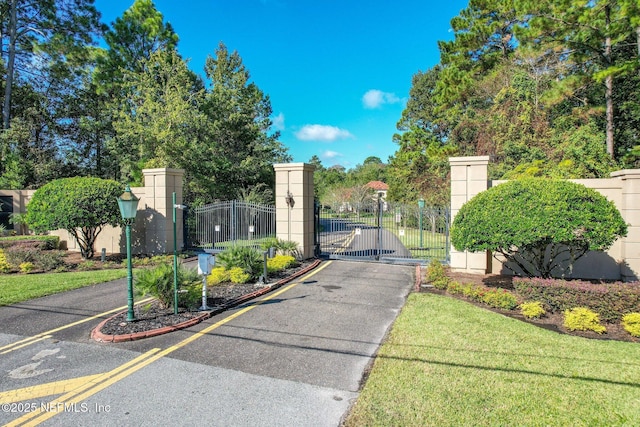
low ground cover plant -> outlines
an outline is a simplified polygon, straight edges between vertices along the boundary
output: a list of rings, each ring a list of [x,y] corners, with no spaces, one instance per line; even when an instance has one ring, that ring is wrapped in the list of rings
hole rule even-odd
[[[593,331],[598,333],[602,333],[606,332],[606,328],[600,324],[600,319],[598,314],[586,307],[576,307],[572,309],[565,310],[564,315],[564,325],[568,330],[575,331]]]
[[[623,327],[628,333],[634,337],[640,337],[640,313],[636,312],[624,315],[621,323]]]
[[[438,289],[444,290],[451,295],[460,295],[471,301],[483,303],[490,307],[507,310],[519,309],[521,314],[528,319],[537,319],[552,313],[559,313],[563,315],[564,325],[570,331],[592,331],[602,334],[608,329],[600,323],[619,324],[634,337],[640,336],[640,282],[593,283],[579,280],[565,280],[534,278],[513,278],[514,291],[471,283],[461,283],[448,277],[446,268],[437,261],[433,261],[427,268],[425,279]]]
[[[546,308],[553,312],[560,312],[577,307],[586,307],[598,313],[603,321],[610,323],[620,322],[623,315],[636,311],[640,306],[640,282],[593,283],[581,280],[567,280],[532,278],[514,278],[513,282],[516,292],[524,299],[528,301],[543,301]]]
[[[272,258],[267,259],[267,269],[268,273],[275,273],[297,265],[296,258],[290,255],[277,255]]]
[[[527,302],[520,304],[519,308],[522,315],[527,318],[532,319],[543,317],[546,313],[542,303],[538,301],[534,301],[532,302]]]

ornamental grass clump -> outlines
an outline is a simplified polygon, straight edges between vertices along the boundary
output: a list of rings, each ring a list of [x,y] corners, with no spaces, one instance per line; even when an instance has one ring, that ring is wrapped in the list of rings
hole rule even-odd
[[[635,313],[630,313],[623,316],[621,323],[623,327],[631,336],[636,337],[640,337],[640,313],[634,312]]]
[[[169,264],[161,264],[154,267],[138,271],[136,275],[135,288],[137,295],[150,295],[156,298],[160,303],[162,307],[168,307],[173,306],[174,300],[174,281],[173,266]],[[191,305],[196,298],[194,297],[199,294],[198,287],[200,279],[196,269],[179,265],[177,273],[179,290],[183,290],[179,295],[178,305],[184,304],[183,306]]]
[[[564,311],[564,321],[563,323],[566,328],[571,331],[593,331],[600,334],[606,332],[606,328],[600,324],[599,314],[585,307],[577,307],[575,308]]]
[[[261,272],[263,267],[263,258],[261,253],[257,250],[250,247],[237,246],[233,246],[216,255],[216,264],[228,270],[237,267],[241,269],[252,278],[257,278]]]

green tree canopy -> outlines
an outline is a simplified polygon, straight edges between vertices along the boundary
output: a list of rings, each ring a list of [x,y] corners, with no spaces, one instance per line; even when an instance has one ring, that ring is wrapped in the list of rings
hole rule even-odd
[[[122,222],[116,198],[122,194],[123,190],[122,186],[117,181],[85,177],[75,177],[55,180],[39,188],[28,203],[25,221],[32,230],[39,232],[61,229],[67,230],[77,241],[83,258],[91,258],[94,254],[94,243],[99,234],[106,225],[117,226]]]
[[[614,204],[599,193],[580,184],[562,180],[538,179],[512,180],[491,188],[475,196],[461,208],[454,220],[451,231],[451,241],[456,250],[476,252],[489,250],[502,255],[510,262],[506,265],[520,275],[550,277],[553,272],[566,267],[570,270],[575,261],[591,250],[602,251],[608,249],[616,239],[627,235],[627,226]]]

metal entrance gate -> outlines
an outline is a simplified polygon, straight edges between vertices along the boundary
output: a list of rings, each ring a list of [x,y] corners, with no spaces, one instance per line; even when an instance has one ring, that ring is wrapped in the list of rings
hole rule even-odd
[[[264,239],[276,236],[275,217],[275,207],[234,200],[214,203],[200,207],[189,209],[185,219],[186,231],[186,247],[198,250],[206,250],[210,252],[216,252],[221,251],[233,245],[249,246],[259,248]]]
[[[354,205],[346,203],[336,208],[316,207],[316,242],[321,256],[337,259],[362,259],[392,262],[427,263],[434,259],[449,265],[449,226],[450,214],[448,208],[422,206],[390,203],[382,200],[372,200]]]

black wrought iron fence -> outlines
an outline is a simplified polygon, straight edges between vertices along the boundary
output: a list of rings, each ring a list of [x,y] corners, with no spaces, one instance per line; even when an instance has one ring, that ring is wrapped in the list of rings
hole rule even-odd
[[[275,219],[275,207],[234,200],[214,203],[199,207],[189,209],[185,218],[186,230],[186,246],[191,249],[214,251],[221,251],[232,245],[249,246],[259,248],[263,240],[276,236]]]
[[[336,208],[317,208],[316,221],[316,241],[321,255],[333,258],[355,258],[377,260],[398,261],[414,263],[426,263],[434,259],[449,264],[449,226],[450,216],[449,209],[444,207],[430,207],[388,202],[381,200],[370,200],[359,203],[341,205]]]

